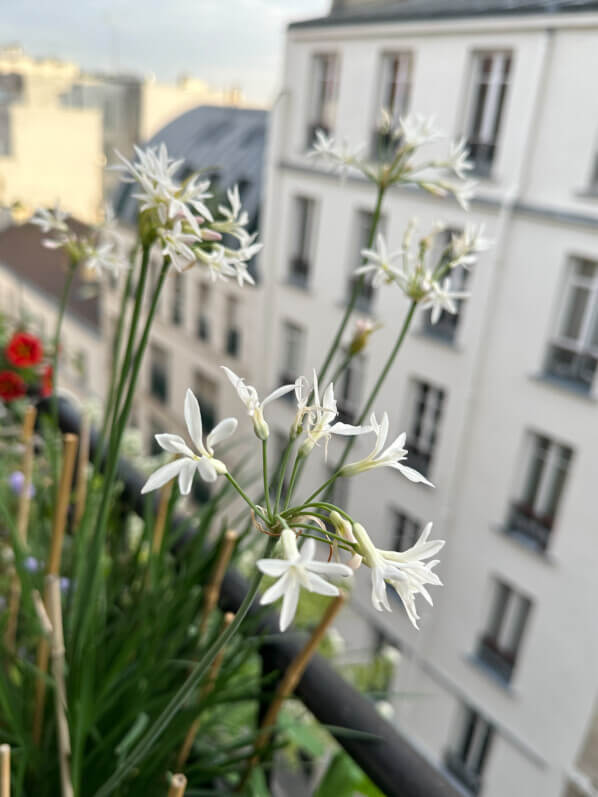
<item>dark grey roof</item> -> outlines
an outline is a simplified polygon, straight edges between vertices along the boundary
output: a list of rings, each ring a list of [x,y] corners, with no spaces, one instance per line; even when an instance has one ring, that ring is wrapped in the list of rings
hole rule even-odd
[[[180,172],[181,176],[196,172],[206,172],[212,178],[214,187],[222,192],[238,182],[243,205],[249,215],[251,230],[257,227],[261,201],[263,165],[267,119],[267,111],[229,107],[200,106],[179,116],[159,131],[150,141],[150,145],[166,144],[170,156],[185,161]],[[115,211],[121,220],[132,223],[136,217],[136,201],[130,195],[135,192],[132,184],[121,184],[114,200]]]
[[[598,10],[598,0],[401,0],[397,2],[382,1],[378,2],[369,2],[344,4],[340,2],[335,3],[330,14],[325,17],[300,21],[289,25],[291,29],[320,26],[400,21],[420,21],[436,19],[450,19],[485,16],[522,15],[554,13],[566,13]]]

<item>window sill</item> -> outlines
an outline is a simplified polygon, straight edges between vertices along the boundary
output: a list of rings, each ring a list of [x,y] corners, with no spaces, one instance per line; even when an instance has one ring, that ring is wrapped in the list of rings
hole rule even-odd
[[[474,653],[469,653],[464,655],[464,660],[473,668],[479,672],[498,687],[500,688],[503,693],[514,699],[518,698],[518,693],[513,687],[511,682],[507,681],[491,667],[486,664]]]
[[[437,333],[432,330],[425,328],[421,328],[413,331],[414,337],[436,344],[448,350],[460,353],[463,351],[463,347],[453,338]]]
[[[578,398],[583,401],[594,404],[598,403],[598,399],[592,393],[585,390],[574,383],[567,380],[557,377],[545,372],[538,372],[540,373],[531,374],[529,378],[534,381],[544,385],[548,387],[552,387],[561,392],[565,393],[570,396]]]
[[[551,553],[549,549],[542,549],[535,545],[523,534],[511,529],[507,526],[503,524],[495,524],[490,527],[494,531],[511,542],[520,549],[527,552],[531,555],[538,561],[551,565],[557,565],[558,559]]]
[[[282,285],[298,292],[305,295],[314,295],[309,284],[303,285],[288,278],[282,279]]]
[[[574,193],[574,197],[579,199],[583,199],[598,200],[598,187],[589,186],[584,188],[576,190]]]

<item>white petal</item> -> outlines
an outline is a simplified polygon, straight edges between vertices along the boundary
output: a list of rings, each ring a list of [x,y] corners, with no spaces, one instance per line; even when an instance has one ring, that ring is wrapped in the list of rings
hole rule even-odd
[[[390,466],[400,471],[406,478],[415,483],[423,483],[429,486],[434,487],[434,485],[424,477],[424,476],[414,469],[399,463],[392,463]]]
[[[280,630],[285,631],[289,626],[293,620],[295,615],[299,597],[300,588],[298,582],[294,579],[292,579],[284,594],[280,617]]]
[[[202,426],[202,422],[200,408],[197,399],[191,390],[187,389],[185,397],[184,408],[184,415],[188,431],[191,438],[197,449],[203,453]]]
[[[370,432],[370,427],[354,426],[349,424],[338,422],[331,427],[329,431],[333,434],[348,435],[358,435]]]
[[[315,553],[316,544],[314,539],[310,538],[307,538],[301,547],[300,552],[300,561],[304,564],[313,560]]]
[[[265,591],[261,597],[260,602],[261,605],[266,605],[274,602],[280,598],[285,593],[290,576],[288,571]]]
[[[237,428],[238,422],[236,418],[230,417],[219,422],[209,434],[207,438],[207,444],[210,449],[225,440],[233,434]]]
[[[337,596],[339,592],[338,588],[334,585],[330,583],[320,576],[313,573],[308,573],[307,578],[308,590],[315,593],[328,596]]]
[[[230,369],[225,366],[220,366],[225,373],[235,390],[237,390],[239,383],[244,381]]]
[[[286,560],[280,559],[261,559],[256,562],[258,569],[263,573],[271,577],[278,578],[289,569],[289,564]]]
[[[178,435],[168,434],[158,434],[154,437],[162,449],[169,452],[181,454],[188,457],[192,457],[193,453],[182,438]]]
[[[339,576],[346,577],[353,575],[352,569],[348,566],[342,563],[313,561],[304,566],[311,572],[321,573],[333,577]]]
[[[213,464],[209,458],[203,457],[197,461],[197,468],[202,479],[207,482],[212,482],[216,480],[218,475],[216,470]]]
[[[142,488],[140,493],[145,494],[159,488],[170,481],[178,475],[185,464],[187,460],[183,458],[169,463],[161,467],[150,476]]]
[[[195,461],[191,460],[186,460],[179,474],[178,481],[180,491],[182,495],[188,495],[190,492],[194,475],[197,469],[197,465]]]
[[[290,392],[295,389],[295,384],[291,384],[289,385],[285,385],[278,388],[271,393],[261,402],[261,406],[264,407],[270,402]]]

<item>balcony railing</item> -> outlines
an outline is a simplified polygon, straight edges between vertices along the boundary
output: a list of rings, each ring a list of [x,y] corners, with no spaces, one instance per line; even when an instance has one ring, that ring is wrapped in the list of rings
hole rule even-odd
[[[598,358],[590,352],[579,351],[577,352],[555,343],[549,347],[545,365],[545,371],[548,376],[553,377],[574,388],[583,392],[590,392],[597,366]]]
[[[479,640],[477,652],[477,657],[481,662],[495,673],[500,679],[506,683],[510,682],[515,662],[515,657],[513,653],[501,649],[493,638],[488,636],[484,636]]]
[[[553,516],[541,516],[537,515],[532,507],[522,503],[514,503],[511,507],[506,529],[507,533],[520,536],[533,547],[542,551],[546,550],[554,520]]]
[[[295,694],[322,725],[328,726],[337,741],[387,797],[463,797],[463,791],[415,749],[404,735],[380,715],[373,702],[349,685],[321,656],[315,655],[295,689]],[[254,607],[253,613],[259,628],[264,637],[260,652],[264,674],[284,672],[305,643],[305,635],[301,633],[278,634],[278,618],[272,613],[265,613],[263,608]],[[141,488],[147,478],[122,458],[118,464],[118,477],[123,485],[121,500],[127,508],[144,518],[148,501],[153,501],[157,512],[159,495],[142,496]],[[222,610],[236,612],[239,608],[248,589],[245,578],[230,569],[223,579],[220,600]],[[58,405],[59,425],[63,432],[80,433],[80,417],[72,405],[60,398]],[[95,459],[98,442],[97,432],[92,430],[90,444],[90,459]],[[52,404],[49,399],[40,403],[39,412],[51,413]],[[187,530],[190,519],[181,517],[173,520]]]

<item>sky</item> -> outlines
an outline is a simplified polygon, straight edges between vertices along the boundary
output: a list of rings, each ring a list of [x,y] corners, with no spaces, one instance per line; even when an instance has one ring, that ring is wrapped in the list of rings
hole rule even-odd
[[[206,81],[217,88],[239,86],[248,100],[264,104],[273,101],[280,78],[286,25],[294,20],[327,14],[332,0],[53,0],[49,2],[42,0],[0,0],[0,44],[22,44],[27,54],[37,57],[48,56],[77,62],[83,69],[109,71],[115,70],[156,76],[158,80],[172,81],[182,74],[188,74]]]

